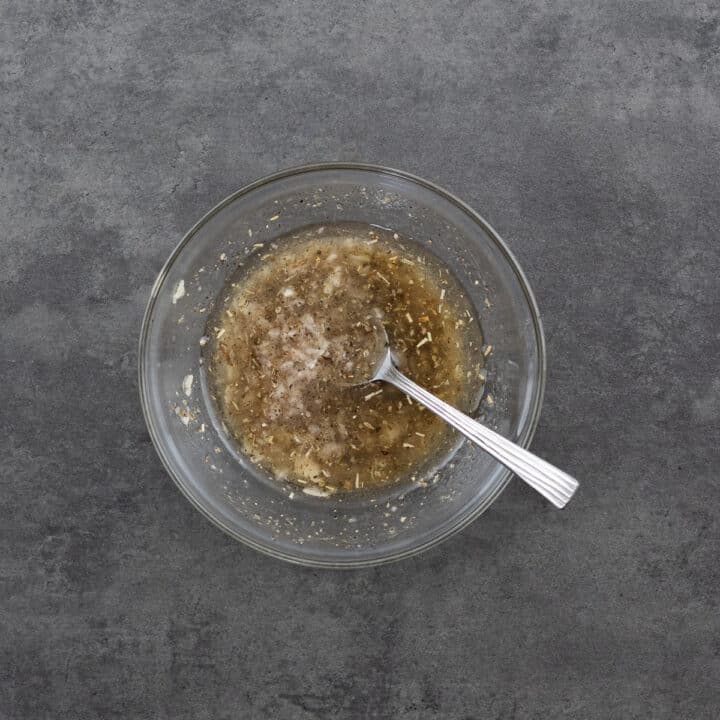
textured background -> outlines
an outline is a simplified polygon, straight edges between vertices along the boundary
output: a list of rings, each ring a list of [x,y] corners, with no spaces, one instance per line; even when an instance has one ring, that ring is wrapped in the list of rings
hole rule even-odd
[[[0,1],[0,373],[3,379],[0,444],[0,718],[213,718],[671,719],[716,719],[720,705],[720,241],[720,12],[716,3],[565,0],[241,2],[15,2]],[[368,571],[339,573],[298,569],[256,554],[223,536],[190,507],[165,474],[146,434],[138,402],[136,341],[149,286],[165,258],[194,220],[234,189],[278,168],[327,159],[363,160],[400,167],[443,184],[475,206],[506,238],[530,277],[543,312],[550,354],[546,402],[534,448],[584,481],[569,509],[558,513],[516,481],[480,521],[439,548],[403,563]]]

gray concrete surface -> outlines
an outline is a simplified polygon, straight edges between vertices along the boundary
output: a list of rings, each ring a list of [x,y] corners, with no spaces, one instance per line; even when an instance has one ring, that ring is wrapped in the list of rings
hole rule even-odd
[[[564,0],[337,2],[10,2],[0,1],[0,277],[2,406],[0,410],[0,718],[259,718],[548,719],[717,719],[720,705],[720,202],[720,11],[715,3]],[[546,402],[534,449],[582,479],[582,490],[566,511],[556,512],[517,481],[479,522],[439,548],[401,564],[355,573],[309,571],[281,564],[241,547],[212,527],[177,492],[150,445],[137,398],[136,341],[146,297],[164,258],[195,219],[232,190],[275,169],[326,159],[364,160],[404,168],[444,184],[483,212],[511,244],[534,285],[544,315],[550,362]]]

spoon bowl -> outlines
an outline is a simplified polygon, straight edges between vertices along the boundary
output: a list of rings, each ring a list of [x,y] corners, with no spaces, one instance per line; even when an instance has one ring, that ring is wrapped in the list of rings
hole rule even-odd
[[[384,326],[378,323],[376,327],[377,351],[374,362],[369,362],[365,365],[373,370],[371,377],[353,384],[364,384],[368,382],[383,381],[393,385],[440,417],[504,465],[558,508],[563,508],[572,497],[579,485],[573,477],[471,418],[414,382],[398,369]]]

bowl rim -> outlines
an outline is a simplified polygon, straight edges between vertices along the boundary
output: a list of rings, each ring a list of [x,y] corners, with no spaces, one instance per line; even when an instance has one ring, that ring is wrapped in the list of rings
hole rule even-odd
[[[340,161],[308,164],[275,172],[244,186],[227,196],[208,211],[187,231],[164,263],[153,284],[142,321],[138,350],[138,374],[140,399],[143,415],[154,447],[165,469],[186,499],[215,526],[236,540],[266,555],[300,566],[331,569],[356,569],[381,565],[417,555],[443,542],[465,528],[487,510],[503,491],[512,477],[512,472],[505,467],[495,488],[473,511],[439,535],[417,546],[383,556],[365,559],[325,560],[290,553],[247,537],[214,516],[198,502],[184,482],[175,472],[162,444],[160,433],[155,423],[149,402],[145,376],[147,369],[145,358],[149,330],[160,289],[176,259],[202,226],[235,200],[277,180],[313,172],[338,170],[361,171],[393,176],[415,183],[437,194],[454,205],[480,226],[501,252],[515,275],[523,292],[532,317],[538,354],[536,391],[527,423],[517,443],[525,448],[529,446],[537,428],[544,396],[546,380],[546,344],[538,305],[528,280],[518,261],[505,242],[487,220],[462,200],[442,187],[417,175],[383,165]]]

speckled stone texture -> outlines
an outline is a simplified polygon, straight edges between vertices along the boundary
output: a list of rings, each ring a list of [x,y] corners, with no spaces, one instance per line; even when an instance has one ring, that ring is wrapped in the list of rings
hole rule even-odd
[[[0,444],[0,718],[299,719],[716,719],[720,710],[720,162],[720,10],[716,3],[564,0],[217,2],[0,2],[0,374],[3,379]],[[362,572],[315,572],[272,561],[226,538],[189,506],[160,466],[142,420],[136,384],[137,335],[154,275],[183,233],[208,208],[241,185],[280,168],[327,159],[375,161],[424,175],[464,197],[493,223],[515,251],[537,292],[548,339],[549,373],[545,407],[533,449],[582,479],[581,492],[559,513],[517,480],[478,522],[439,548],[400,564]]]

